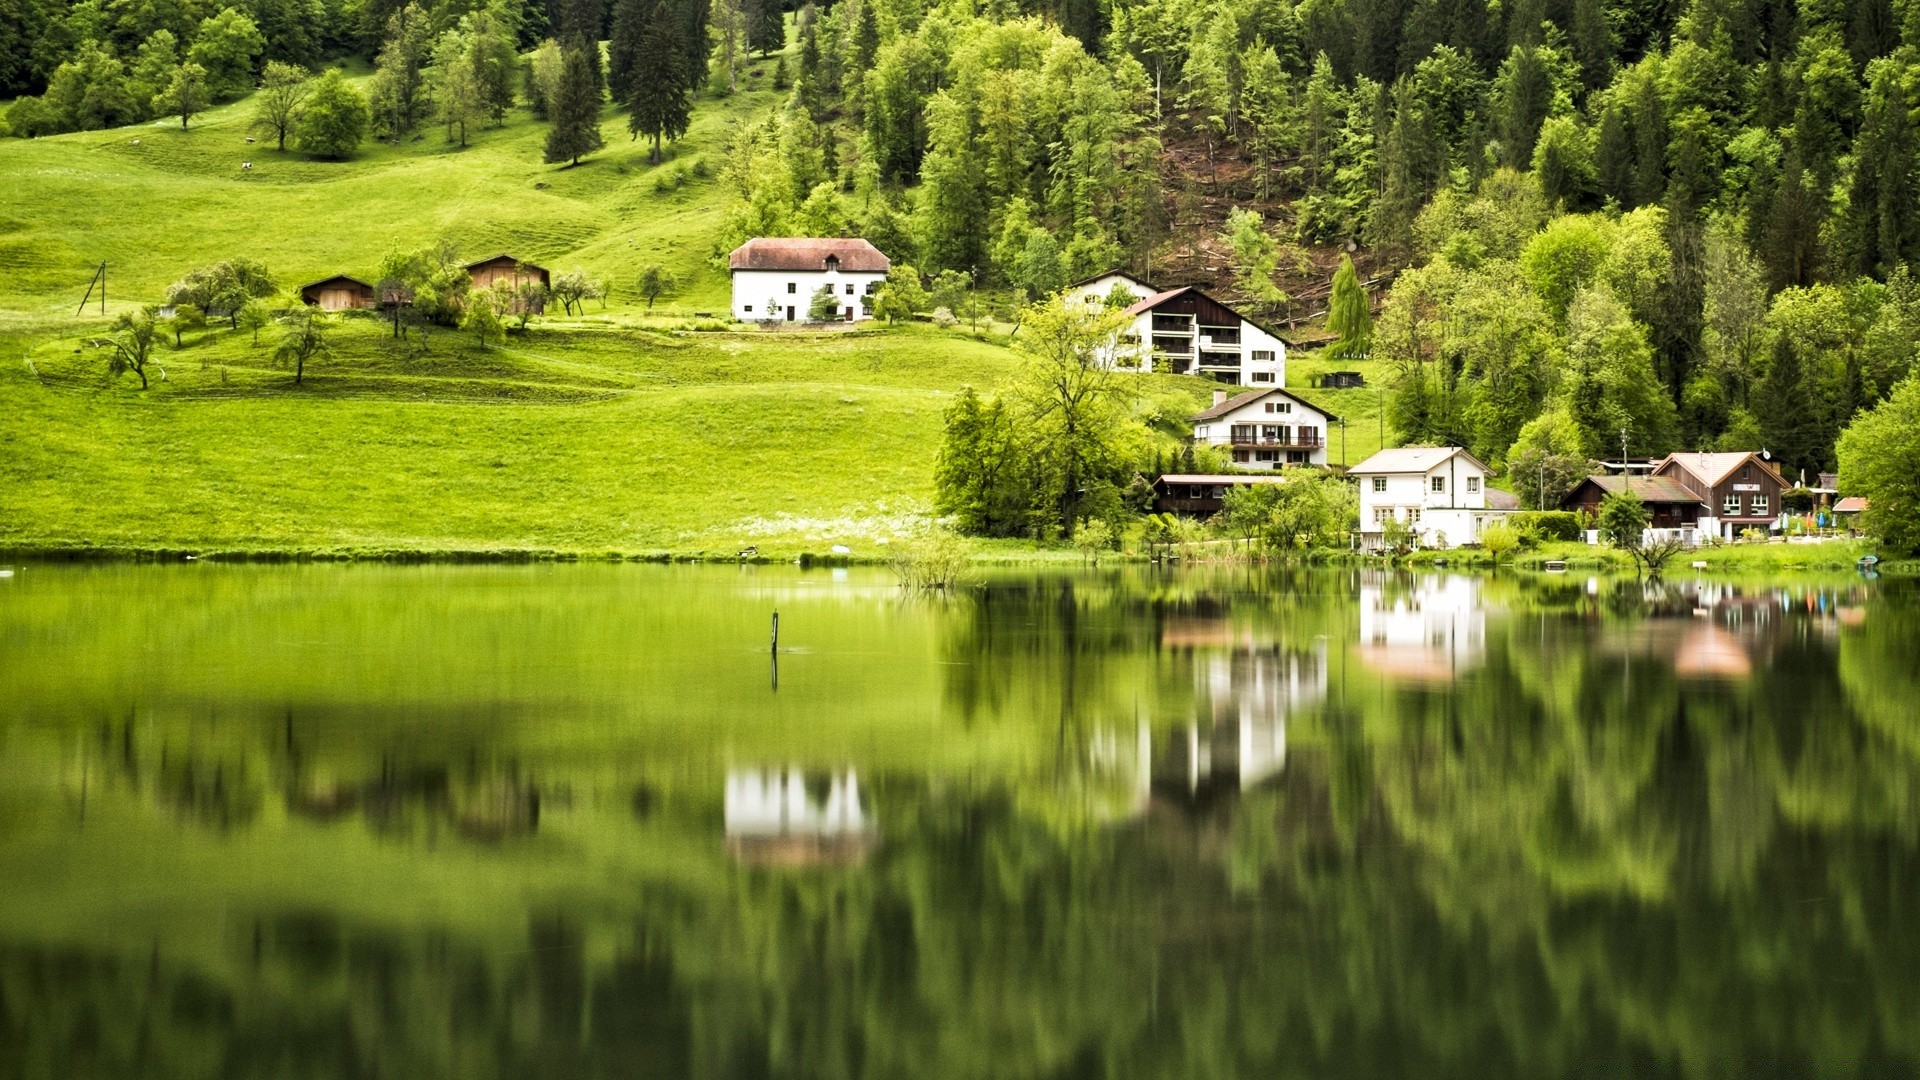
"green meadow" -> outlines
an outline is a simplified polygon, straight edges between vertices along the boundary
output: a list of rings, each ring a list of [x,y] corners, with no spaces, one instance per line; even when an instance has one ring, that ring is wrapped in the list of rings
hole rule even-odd
[[[463,150],[434,130],[402,145],[369,142],[353,162],[317,162],[248,138],[248,100],[211,110],[184,132],[173,122],[0,144],[0,271],[0,548],[43,553],[461,557],[730,555],[750,545],[775,558],[844,546],[872,558],[929,519],[941,414],[960,386],[994,387],[1014,369],[1005,324],[980,334],[919,324],[835,332],[712,331],[708,313],[725,314],[728,285],[718,241],[729,194],[721,177],[729,133],[778,106],[768,60],[745,69],[739,94],[700,102],[691,132],[658,167],[610,109],[602,126],[608,147],[574,169],[540,163],[546,126],[519,109],[499,128],[474,127]],[[434,334],[424,355],[407,355],[375,318],[344,318],[332,334],[333,356],[313,364],[300,387],[273,360],[273,327],[260,338],[217,324],[157,347],[146,391],[133,376],[109,377],[105,351],[89,346],[118,312],[161,300],[166,286],[193,267],[240,255],[262,259],[286,288],[338,273],[371,276],[385,253],[443,241],[469,259],[504,252],[612,284],[611,295],[571,317],[555,313],[489,349],[450,329]],[[1379,393],[1373,389],[1306,393],[1348,419],[1345,460],[1356,461],[1380,445]],[[642,268],[663,264],[678,284],[650,309],[636,290]],[[75,312],[99,263],[108,263],[108,305]],[[1153,390],[1207,402],[1210,383],[1154,378]],[[1305,360],[1289,373],[1300,387],[1319,367]]]

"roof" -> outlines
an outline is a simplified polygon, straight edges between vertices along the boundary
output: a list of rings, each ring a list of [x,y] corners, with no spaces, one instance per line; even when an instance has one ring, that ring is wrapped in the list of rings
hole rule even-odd
[[[1493,471],[1462,447],[1404,447],[1381,450],[1348,469],[1348,475],[1410,473],[1426,473],[1456,455],[1465,457],[1485,472]]]
[[[1484,492],[1484,499],[1488,509],[1503,510],[1519,510],[1520,502],[1518,497],[1511,492],[1488,486]]]
[[[1671,454],[1661,464],[1672,462],[1709,486],[1716,486],[1737,468],[1750,460],[1756,461],[1772,473],[1783,485],[1786,481],[1779,475],[1770,462],[1760,458],[1757,452],[1693,452]]]
[[[1111,269],[1066,285],[1065,290],[1074,290],[1107,278],[1118,277],[1144,288],[1150,293],[1157,291],[1154,286],[1138,277],[1118,269]]]
[[[1867,498],[1856,496],[1850,496],[1839,499],[1832,508],[1837,513],[1857,513],[1868,509],[1869,502]]]
[[[370,284],[360,279],[344,274],[337,274],[299,286],[299,290],[303,291],[334,282],[349,282],[367,289],[373,288]]]
[[[1595,475],[1585,478],[1583,484],[1592,483],[1606,493],[1617,494],[1628,488],[1644,502],[1670,504],[1698,504],[1702,500],[1678,482],[1666,476],[1651,476],[1631,477],[1631,485],[1627,483],[1628,477],[1617,475]]]
[[[527,260],[520,259],[508,253],[500,253],[465,264],[463,268],[469,270],[488,264],[504,260],[510,261],[519,266],[534,270],[545,270],[545,268]]]
[[[1129,316],[1136,316],[1152,310],[1168,300],[1187,293],[1193,293],[1220,307],[1272,337],[1284,347],[1289,343],[1281,332],[1247,315],[1238,309],[1221,301],[1195,286],[1184,286],[1155,293],[1133,304],[1124,312]]]
[[[1179,288],[1158,292],[1138,301],[1126,309],[1125,313],[1129,316],[1136,316],[1151,310],[1168,300],[1190,291],[1196,291],[1190,285]]]
[[[1233,396],[1193,416],[1191,420],[1195,422],[1215,419],[1270,395],[1279,395],[1315,411],[1330,421],[1338,421],[1339,417],[1314,404],[1278,387],[1270,387],[1257,389]]]
[[[1183,484],[1222,484],[1226,485],[1241,484],[1282,483],[1289,482],[1289,477],[1271,474],[1245,473],[1231,474],[1165,474],[1159,477],[1157,482]]]
[[[814,271],[823,269],[828,256],[837,257],[841,271],[886,273],[891,261],[870,242],[861,238],[781,238],[755,237],[733,250],[729,257],[729,270]]]

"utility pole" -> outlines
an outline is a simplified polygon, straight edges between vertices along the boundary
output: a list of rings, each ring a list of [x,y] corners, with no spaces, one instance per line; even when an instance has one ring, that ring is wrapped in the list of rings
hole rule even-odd
[[[1544,492],[1545,488],[1544,483],[1544,456],[1543,454],[1539,468],[1540,475],[1539,482],[1539,492],[1540,490],[1538,509],[1543,511],[1547,509],[1545,505]]]
[[[1624,424],[1621,429],[1622,449],[1623,491],[1630,492],[1631,480],[1630,466],[1628,459],[1628,429]]]

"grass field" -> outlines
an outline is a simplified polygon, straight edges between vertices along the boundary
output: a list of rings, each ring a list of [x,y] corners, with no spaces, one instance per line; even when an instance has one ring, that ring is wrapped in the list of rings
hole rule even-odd
[[[0,549],[51,551],[348,555],[727,554],[752,544],[771,557],[847,546],[870,558],[929,516],[941,411],[961,384],[992,387],[1013,370],[1016,355],[1002,344],[924,325],[840,333],[686,333],[687,317],[727,307],[727,278],[715,253],[728,195],[719,176],[730,131],[778,106],[768,59],[746,69],[738,95],[700,101],[691,133],[655,168],[612,110],[602,126],[609,147],[574,169],[539,162],[547,127],[520,110],[498,129],[474,128],[466,150],[448,145],[437,128],[401,146],[370,142],[354,162],[315,162],[247,140],[248,101],[213,109],[183,133],[174,122],[0,144],[0,314]],[[151,390],[106,375],[104,352],[85,347],[115,312],[160,300],[165,286],[195,266],[242,254],[264,260],[286,287],[338,273],[371,276],[384,253],[443,240],[473,258],[503,251],[614,284],[614,295],[579,318],[542,320],[492,350],[443,330],[426,356],[408,359],[373,320],[347,319],[335,333],[336,356],[313,367],[301,388],[243,333],[216,328],[158,348]],[[1380,446],[1378,390],[1301,391],[1349,421],[1330,433],[1332,461],[1357,461]],[[641,268],[664,263],[681,286],[649,312],[635,289]],[[100,261],[109,263],[109,314],[74,311]],[[1211,386],[1194,379],[1155,379],[1204,403]],[[1289,371],[1297,389],[1319,368],[1307,361]]]

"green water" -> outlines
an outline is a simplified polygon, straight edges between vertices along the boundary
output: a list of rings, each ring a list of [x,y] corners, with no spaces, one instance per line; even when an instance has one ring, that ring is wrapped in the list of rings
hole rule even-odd
[[[0,580],[0,1077],[1131,1077],[1908,1075],[1920,1059],[1920,592],[1898,582],[1822,581],[1734,586],[1343,573],[1003,575],[949,601],[905,600],[880,571],[638,567],[31,567]]]

